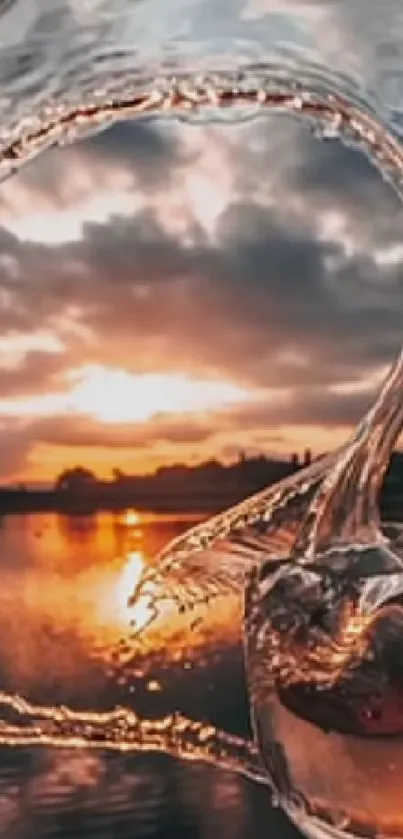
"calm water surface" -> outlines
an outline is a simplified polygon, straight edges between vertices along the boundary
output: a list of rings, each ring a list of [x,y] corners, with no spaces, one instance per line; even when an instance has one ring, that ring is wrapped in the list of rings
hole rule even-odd
[[[5,517],[0,524],[0,546],[2,579],[0,664],[3,683],[30,698],[58,703],[66,699],[78,706],[111,707],[117,700],[149,714],[176,708],[226,723],[232,729],[246,732],[248,725],[242,681],[242,668],[233,637],[228,641],[228,649],[216,649],[197,676],[198,651],[190,656],[185,684],[175,676],[175,662],[156,661],[153,672],[144,672],[144,679],[116,680],[112,671],[104,681],[105,662],[97,668],[92,653],[103,633],[124,632],[126,597],[139,569],[165,542],[192,524],[191,519],[148,516],[132,512],[119,514],[100,514],[95,517],[69,518],[54,515]],[[131,837],[210,837],[218,834],[224,839],[242,839],[246,837],[289,839],[298,836],[279,811],[271,807],[267,790],[231,774],[201,765],[185,765],[164,756],[106,754],[99,752],[1,748],[0,753],[0,836],[9,839],[92,837],[103,839]]]

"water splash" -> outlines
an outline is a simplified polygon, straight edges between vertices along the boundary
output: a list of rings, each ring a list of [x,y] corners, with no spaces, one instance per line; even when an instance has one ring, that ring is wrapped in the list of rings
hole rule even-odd
[[[402,354],[392,369],[379,396],[343,452],[336,458],[304,514],[289,556],[276,565],[265,561],[251,576],[246,597],[245,626],[249,683],[257,736],[265,765],[282,801],[291,813],[320,818],[325,825],[340,819],[352,835],[402,835],[400,799],[396,795],[397,773],[401,772],[400,754],[403,729],[403,685],[401,663],[403,636],[403,564],[391,541],[382,532],[377,503],[384,473],[403,422],[402,386],[403,382],[403,358]],[[292,802],[296,794],[299,802],[297,809]]]
[[[167,599],[190,620],[199,604],[213,608],[219,597],[245,596],[245,644],[250,697],[257,743],[251,743],[176,715],[158,721],[142,720],[126,707],[103,715],[35,705],[5,693],[0,695],[0,742],[12,745],[45,744],[58,746],[168,752],[182,758],[215,762],[272,785],[285,810],[310,836],[403,835],[399,796],[402,762],[395,736],[403,733],[401,661],[403,565],[392,539],[386,539],[379,522],[377,497],[390,453],[402,425],[403,358],[398,359],[380,395],[351,440],[343,448],[304,471],[189,532],[166,549],[153,569],[143,572],[130,599],[134,614],[146,597],[152,624]],[[161,67],[146,74],[137,68],[136,82],[129,81],[126,55],[111,82],[97,74],[79,84],[74,73],[71,91],[61,100],[33,96],[28,109],[6,124],[0,144],[0,177],[7,177],[44,149],[76,140],[121,119],[170,116],[192,122],[222,119],[231,122],[279,110],[309,121],[317,136],[340,140],[360,148],[402,196],[403,154],[396,132],[388,129],[374,102],[338,77],[315,67],[229,61],[229,67],[202,74],[195,68],[185,72],[180,61],[162,77]],[[132,643],[141,642],[146,626],[133,626]],[[108,53],[109,67],[119,58]]]
[[[177,713],[158,720],[142,720],[135,714],[121,707],[109,713],[75,712],[66,707],[55,708],[30,704],[20,697],[0,693],[0,705],[2,721],[0,725],[0,744],[8,746],[51,746],[57,748],[98,750],[102,751],[137,752],[154,752],[165,753],[183,760],[208,762],[242,774],[260,783],[267,784],[267,776],[261,765],[258,748],[242,738],[220,732],[213,726],[192,721]],[[19,721],[13,725],[12,718]]]
[[[367,102],[356,95],[348,97],[308,74],[306,82],[302,73],[297,80],[279,75],[276,67],[262,64],[234,72],[215,72],[208,76],[201,76],[190,73],[173,75],[160,79],[156,78],[151,84],[138,83],[133,90],[97,91],[92,98],[77,105],[49,104],[32,117],[22,120],[0,145],[0,179],[16,172],[19,167],[47,148],[72,142],[109,126],[118,120],[154,116],[171,116],[192,122],[213,121],[239,122],[243,119],[251,119],[267,112],[285,112],[309,120],[315,133],[324,139],[338,139],[362,149],[379,169],[384,178],[389,180],[399,193],[402,186],[402,151],[399,141],[376,119],[376,113]]]

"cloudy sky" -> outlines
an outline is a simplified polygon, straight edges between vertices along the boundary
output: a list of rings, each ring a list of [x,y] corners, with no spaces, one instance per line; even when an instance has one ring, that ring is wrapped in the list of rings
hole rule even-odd
[[[370,403],[388,364],[398,350],[402,334],[403,278],[402,210],[395,195],[360,153],[314,139],[306,127],[289,118],[275,117],[236,127],[199,127],[159,121],[121,124],[104,134],[62,150],[48,152],[0,187],[0,480],[50,480],[65,466],[82,462],[107,477],[114,466],[130,471],[150,472],[163,463],[196,462],[209,457],[234,458],[240,450],[285,455],[310,445],[316,454],[340,442]]]

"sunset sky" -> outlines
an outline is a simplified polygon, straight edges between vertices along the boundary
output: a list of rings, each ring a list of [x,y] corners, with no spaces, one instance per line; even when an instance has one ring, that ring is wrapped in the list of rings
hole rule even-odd
[[[64,467],[82,463],[106,478],[115,466],[129,472],[149,472],[163,463],[196,462],[213,456],[231,461],[241,450],[286,456],[309,445],[316,454],[342,441],[368,405],[401,340],[403,308],[403,212],[396,197],[362,155],[332,143],[322,144],[296,122],[280,116],[237,127],[198,127],[148,121],[121,125],[97,137],[61,150],[49,152],[0,187],[0,480],[50,480]]]

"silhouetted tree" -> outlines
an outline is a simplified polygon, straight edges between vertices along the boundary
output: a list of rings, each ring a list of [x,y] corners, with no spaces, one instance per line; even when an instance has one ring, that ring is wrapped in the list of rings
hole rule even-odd
[[[73,468],[64,470],[55,481],[55,490],[68,493],[74,495],[85,495],[97,485],[97,479],[94,473],[90,470],[82,466],[78,466]]]

